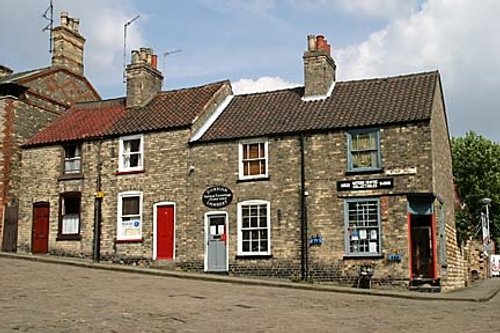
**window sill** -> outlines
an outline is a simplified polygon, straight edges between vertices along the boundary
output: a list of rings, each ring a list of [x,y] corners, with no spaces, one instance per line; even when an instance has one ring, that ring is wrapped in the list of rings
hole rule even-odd
[[[363,259],[384,259],[384,256],[381,254],[376,254],[370,255],[366,254],[360,255],[355,255],[351,254],[349,255],[345,255],[343,256],[343,260]]]
[[[70,174],[72,173],[68,174],[62,174],[62,175],[58,177],[58,181],[71,180],[77,180],[84,179],[84,178],[83,174],[79,173]]]
[[[80,241],[81,239],[81,235],[77,234],[73,235],[58,235],[56,239],[56,241]]]
[[[117,171],[112,174],[119,176],[117,175],[125,175],[138,174],[145,173],[145,170],[143,169],[141,170],[124,171]]]
[[[134,243],[142,243],[144,242],[144,238],[140,238],[142,239],[122,239],[124,240],[115,239],[114,243],[117,244]]]
[[[270,259],[273,257],[272,254],[268,254],[258,255],[254,254],[250,255],[239,254],[235,256],[235,259],[240,260],[245,260],[264,259]]]
[[[347,176],[351,175],[366,174],[382,174],[384,173],[384,169],[382,168],[378,169],[360,170],[350,170],[345,172],[346,177]]]
[[[270,179],[270,177],[266,176],[265,178],[264,176],[262,177],[249,178],[239,179],[238,178],[237,183],[254,182],[265,181],[269,181]]]

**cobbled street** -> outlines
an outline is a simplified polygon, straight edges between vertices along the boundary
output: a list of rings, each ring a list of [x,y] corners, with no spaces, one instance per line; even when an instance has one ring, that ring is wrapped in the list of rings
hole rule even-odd
[[[316,332],[500,332],[500,295],[485,303],[436,300],[423,301],[384,297],[242,285],[136,274],[4,258],[0,258],[0,332]]]

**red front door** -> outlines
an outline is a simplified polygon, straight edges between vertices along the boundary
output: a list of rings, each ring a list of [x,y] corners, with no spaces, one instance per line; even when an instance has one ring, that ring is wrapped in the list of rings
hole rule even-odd
[[[174,255],[174,227],[175,213],[173,205],[167,205],[163,206],[157,206],[157,232],[156,236],[157,248],[157,260],[169,260],[173,259]]]
[[[49,223],[49,203],[44,202],[42,203],[35,203],[33,207],[33,218],[32,241],[32,253],[48,253],[48,245]]]

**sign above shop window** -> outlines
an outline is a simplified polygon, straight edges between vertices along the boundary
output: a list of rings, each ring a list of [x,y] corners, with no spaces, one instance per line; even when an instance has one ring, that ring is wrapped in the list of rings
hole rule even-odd
[[[214,186],[208,188],[203,192],[202,197],[202,201],[205,206],[211,208],[222,208],[228,206],[232,201],[233,197],[233,193],[229,188],[222,186]]]
[[[379,179],[359,180],[355,180],[337,181],[337,191],[360,190],[383,189],[394,188],[394,183],[393,178],[388,178],[384,179]]]

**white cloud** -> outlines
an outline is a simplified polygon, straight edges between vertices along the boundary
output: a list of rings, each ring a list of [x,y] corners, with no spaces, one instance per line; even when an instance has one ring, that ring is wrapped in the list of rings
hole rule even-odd
[[[500,31],[500,22],[497,18],[500,8],[500,2],[492,0],[478,2],[470,0],[430,0],[423,5],[422,10],[407,17],[394,20],[382,30],[372,33],[368,39],[357,45],[351,45],[337,51],[338,71],[341,80],[381,76],[396,75],[404,73],[439,69],[442,75],[448,113],[453,135],[461,135],[468,130],[475,130],[500,142],[500,134],[497,125],[500,121],[500,114],[496,112],[496,105],[500,105],[500,96],[494,87],[500,86],[500,45],[497,41],[496,31]]]
[[[243,94],[259,92],[271,91],[289,88],[293,87],[298,86],[298,84],[292,83],[278,77],[262,77],[255,80],[251,79],[241,79],[237,81],[232,83],[233,90],[235,94]]]

